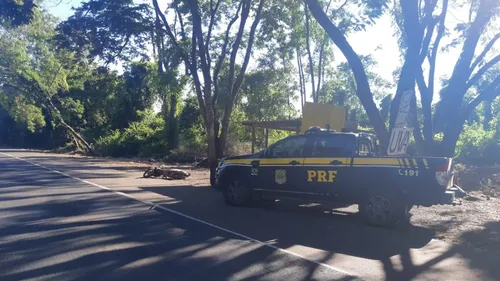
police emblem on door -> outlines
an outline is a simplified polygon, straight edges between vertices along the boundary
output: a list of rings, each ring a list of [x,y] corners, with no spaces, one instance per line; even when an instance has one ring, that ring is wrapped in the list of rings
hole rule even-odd
[[[286,171],[284,170],[275,170],[275,182],[278,184],[284,184],[287,180],[286,175]]]

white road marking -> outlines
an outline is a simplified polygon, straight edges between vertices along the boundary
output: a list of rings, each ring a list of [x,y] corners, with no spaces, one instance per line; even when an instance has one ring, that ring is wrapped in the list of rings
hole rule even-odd
[[[82,179],[50,168],[6,153],[0,152],[0,154],[16,159],[58,174],[97,187],[128,198],[142,203],[149,206],[151,210],[159,209],[200,223],[217,229],[236,236],[276,250],[296,257],[326,268],[350,276],[354,277],[358,276],[328,264],[315,261],[299,254],[277,247],[273,245],[230,230],[222,227],[196,218],[157,204],[139,199],[125,193]]]

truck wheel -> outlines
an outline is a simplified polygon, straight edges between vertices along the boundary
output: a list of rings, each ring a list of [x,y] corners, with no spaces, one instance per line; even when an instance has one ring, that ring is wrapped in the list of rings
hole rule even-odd
[[[242,206],[247,205],[251,202],[252,196],[252,191],[250,187],[242,181],[236,180],[231,180],[224,189],[223,193],[225,200],[226,204],[234,206]]]
[[[359,205],[361,214],[364,216],[368,223],[372,225],[385,227],[394,226],[399,223],[403,225],[407,225],[409,221],[408,205],[403,200],[401,197],[388,193],[382,193],[380,194],[373,194],[367,197],[365,201]]]

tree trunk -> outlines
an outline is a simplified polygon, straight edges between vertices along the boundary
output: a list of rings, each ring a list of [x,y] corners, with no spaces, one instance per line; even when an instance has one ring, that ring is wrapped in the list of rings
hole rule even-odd
[[[215,185],[215,171],[218,164],[218,140],[217,133],[215,130],[215,126],[214,113],[211,106],[206,105],[206,113],[205,124],[207,136],[207,146],[208,162],[210,170],[210,182],[212,187],[216,186]]]
[[[405,20],[404,25],[405,40],[407,47],[404,64],[401,71],[395,96],[391,104],[390,117],[390,131],[394,127],[402,95],[409,90],[415,93],[415,83],[418,69],[420,68],[420,52],[423,36],[423,29],[420,27],[418,1],[416,0],[408,0],[406,1],[401,1],[401,8],[403,16]],[[412,98],[415,98],[414,93]]]
[[[318,102],[317,97],[317,95],[315,91],[315,85],[314,66],[312,56],[312,54],[310,44],[310,27],[309,12],[307,8],[307,4],[305,2],[304,5],[304,10],[305,18],[306,24],[305,22],[306,28],[306,46],[309,63],[309,68],[311,80],[312,92],[313,101],[316,103]]]
[[[447,157],[453,157],[455,154],[456,145],[462,131],[463,127],[465,123],[465,119],[460,116],[455,115],[455,121],[448,124],[441,143],[440,148],[437,152],[438,156]]]
[[[60,124],[75,138],[83,144],[85,148],[90,154],[94,154],[94,152],[90,144],[77,132],[69,125],[63,120],[61,118],[60,123]]]
[[[490,128],[490,122],[493,118],[492,111],[492,99],[488,99],[483,102],[484,110],[483,129],[485,130],[489,130]]]
[[[299,78],[300,83],[301,103],[301,109],[303,113],[303,108],[306,101],[306,95],[305,82],[303,70],[302,62],[300,53],[298,47],[297,50],[297,59]]]
[[[68,124],[65,122],[59,110],[54,104],[51,99],[51,97],[47,97],[47,101],[49,106],[50,107],[49,112],[53,117],[61,125],[67,130],[69,131],[69,133],[82,143],[90,154],[95,154],[90,144],[85,140],[83,136],[82,136]]]
[[[170,96],[170,100],[168,113],[167,120],[167,151],[171,151],[176,149],[177,148],[179,143],[178,142],[179,136],[178,127],[177,112],[178,98],[175,94],[171,94]]]

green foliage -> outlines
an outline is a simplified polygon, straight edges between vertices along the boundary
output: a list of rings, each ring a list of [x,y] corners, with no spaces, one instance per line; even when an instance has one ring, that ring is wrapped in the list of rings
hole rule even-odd
[[[470,125],[465,125],[462,133],[457,143],[455,154],[456,157],[463,161],[470,161],[477,160],[483,157],[483,152],[488,145],[495,141],[495,130],[490,130],[488,131],[484,130],[481,124],[476,122]]]
[[[67,88],[66,73],[60,63],[60,58],[58,54],[53,52],[53,47],[49,41],[54,33],[53,26],[55,22],[54,17],[35,10],[35,16],[31,24],[10,29],[0,33],[0,79],[2,83],[0,87],[0,103],[10,113],[14,120],[26,125],[30,132],[45,125],[42,116],[42,109],[48,107],[47,102],[53,98],[58,92]],[[49,112],[55,115],[56,112]]]
[[[164,120],[151,110],[137,111],[137,113],[139,120],[131,123],[129,127],[123,130],[113,130],[109,135],[99,138],[95,144],[97,150],[102,156],[123,157],[127,157],[138,156],[143,157],[160,156],[160,157],[165,155],[165,143],[162,137],[162,131],[164,124]]]
[[[189,151],[193,153],[200,154],[206,153],[207,147],[206,139],[205,134],[205,130],[202,124],[203,123],[199,109],[199,106],[196,97],[192,96],[187,98],[184,102],[184,105],[181,111],[179,118],[180,142],[180,149],[184,151]]]

